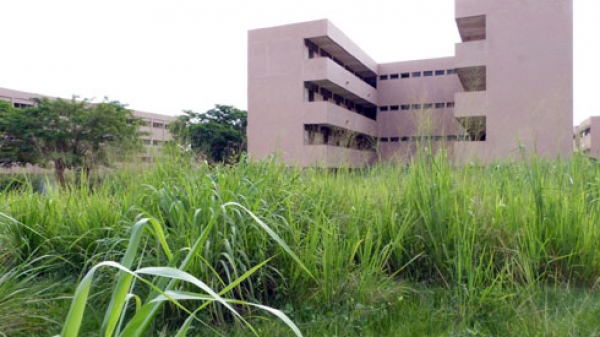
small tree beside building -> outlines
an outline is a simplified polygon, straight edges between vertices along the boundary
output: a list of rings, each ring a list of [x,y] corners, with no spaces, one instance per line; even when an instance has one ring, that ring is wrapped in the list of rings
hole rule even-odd
[[[142,149],[141,133],[139,129],[143,122],[117,101],[106,100],[100,103],[93,104],[86,100],[79,101],[74,98],[70,100],[41,98],[35,100],[36,106],[23,109],[13,108],[10,103],[0,102],[0,164],[5,166],[33,164],[43,167],[53,164],[56,178],[61,186],[65,185],[65,170],[69,169],[82,170],[87,173],[98,166],[109,166],[114,159],[124,160],[126,154],[132,154]],[[110,155],[115,153],[117,157]]]
[[[232,106],[222,105],[216,105],[215,108],[211,109],[204,113],[198,113],[191,111],[184,111],[184,115],[178,117],[178,119],[170,124],[169,128],[175,139],[179,143],[190,147],[196,153],[204,155],[209,162],[236,162],[239,158],[240,154],[246,151],[247,145],[246,136],[247,116],[247,112],[236,108]]]

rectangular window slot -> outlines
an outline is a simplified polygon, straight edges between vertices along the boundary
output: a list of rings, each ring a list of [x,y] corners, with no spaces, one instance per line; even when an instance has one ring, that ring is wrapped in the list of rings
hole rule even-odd
[[[392,142],[399,142],[399,137],[391,137],[390,140]]]
[[[388,111],[388,106],[382,106],[378,109],[381,111]]]
[[[422,105],[420,104],[413,104],[412,107],[413,110],[420,110],[422,107]]]
[[[445,75],[445,71],[443,70],[436,70],[435,73],[436,77],[437,76]]]
[[[409,78],[410,78],[410,73],[402,73],[401,76],[402,79]]]
[[[379,140],[382,142],[388,142],[389,140],[389,138],[385,137],[383,137]]]
[[[435,103],[435,108],[437,109],[444,108],[446,104],[444,103]]]
[[[401,110],[410,110],[410,105],[408,104],[405,104],[401,105]]]
[[[388,75],[380,75],[379,79],[382,80],[388,80]]]
[[[423,107],[423,109],[431,109],[433,106],[433,104],[429,103],[428,104],[424,104]]]
[[[399,74],[391,74],[390,77],[390,79],[397,79],[399,78]]]
[[[433,76],[433,71],[424,71],[423,74],[425,77]]]
[[[412,75],[412,77],[421,77],[421,72],[413,72]]]
[[[397,105],[392,105],[391,107],[390,105],[390,109],[391,111],[395,111],[399,110],[399,106]]]
[[[449,108],[453,108],[455,107],[455,103],[453,102],[448,102],[447,104],[446,102],[446,107]]]
[[[457,73],[456,70],[457,69],[448,69],[447,71],[447,75],[455,74]]]

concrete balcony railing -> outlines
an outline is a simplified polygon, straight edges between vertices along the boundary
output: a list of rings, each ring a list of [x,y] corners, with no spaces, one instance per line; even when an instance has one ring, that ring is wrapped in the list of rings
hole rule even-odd
[[[377,137],[377,122],[361,115],[357,113],[336,105],[330,102],[308,102],[304,104],[303,120],[303,124],[325,124],[335,126],[352,131],[357,132],[371,136]]]
[[[455,93],[455,98],[454,117],[460,117],[486,116],[488,109],[487,92],[483,91],[477,92],[463,92]]]
[[[455,60],[456,68],[465,68],[477,66],[485,66],[487,63],[488,55],[488,45],[486,40],[478,40],[474,41],[459,43],[455,44]]]
[[[318,83],[319,85],[326,86],[333,92],[347,98],[357,97],[376,106],[377,104],[377,90],[347,70],[328,58],[314,58],[305,60],[304,69],[303,80]]]
[[[327,145],[305,145],[303,149],[303,166],[315,166],[332,168],[337,167],[361,168],[372,163],[376,160],[377,153],[373,151],[352,149]]]
[[[476,16],[480,15],[484,15],[489,6],[489,1],[475,0],[455,0],[455,17],[458,18]]]

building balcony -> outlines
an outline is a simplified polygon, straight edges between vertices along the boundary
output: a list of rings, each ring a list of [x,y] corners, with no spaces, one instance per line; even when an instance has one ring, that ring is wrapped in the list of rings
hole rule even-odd
[[[377,90],[329,58],[315,58],[305,60],[303,79],[306,82],[311,82],[321,87],[325,88],[333,93],[348,99],[352,100],[357,103],[365,103],[377,105]]]
[[[483,91],[478,92],[461,92],[455,93],[455,98],[454,117],[461,117],[486,116],[488,109],[487,92]]]
[[[489,1],[473,0],[455,0],[455,17],[460,18],[471,17],[484,15],[489,9]]]
[[[377,122],[361,115],[330,102],[308,102],[304,104],[303,120],[303,124],[326,124],[336,126],[341,128],[375,137],[377,137]]]
[[[337,168],[341,167],[358,168],[363,167],[375,162],[377,154],[373,151],[363,150],[359,150],[347,148],[328,145],[305,145],[303,148],[303,166],[314,166],[330,168]]]
[[[477,41],[472,41],[460,43],[455,44],[455,64],[457,69],[463,68],[467,68],[477,66],[483,66],[487,65],[488,45],[486,40],[479,40]]]

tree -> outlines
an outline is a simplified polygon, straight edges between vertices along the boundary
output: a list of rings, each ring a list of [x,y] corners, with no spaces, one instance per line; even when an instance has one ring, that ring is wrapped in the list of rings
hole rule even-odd
[[[9,104],[0,104],[0,162],[3,166],[33,164],[44,167],[53,162],[57,181],[63,186],[65,185],[64,173],[66,169],[82,169],[87,174],[92,169],[100,165],[107,166],[111,163],[109,153],[113,150],[121,154],[141,150],[142,146],[140,137],[143,133],[138,130],[143,122],[117,101],[109,101],[105,99],[102,103],[93,104],[86,100],[79,101],[74,98],[70,100],[44,98],[35,100],[36,106],[23,109],[14,108]]]
[[[179,116],[178,119],[170,124],[169,128],[175,138],[180,144],[189,145],[194,152],[204,154],[210,162],[228,162],[237,160],[242,152],[246,151],[247,144],[246,139],[247,112],[236,108],[232,106],[222,105],[216,105],[213,109],[209,110],[204,113],[198,113],[191,111],[184,111],[185,115]]]

